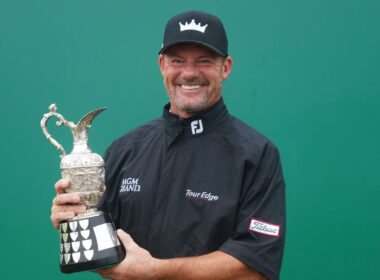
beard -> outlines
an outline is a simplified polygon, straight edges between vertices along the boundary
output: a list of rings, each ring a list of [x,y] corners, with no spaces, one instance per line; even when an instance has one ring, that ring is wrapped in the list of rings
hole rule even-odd
[[[219,100],[221,95],[222,88],[221,84],[211,92],[208,91],[201,95],[196,97],[194,100],[186,100],[181,94],[177,93],[175,89],[170,92],[165,84],[168,94],[169,92],[170,101],[175,107],[184,112],[192,114],[194,113],[198,113],[207,109],[216,102],[211,101],[216,98]],[[179,78],[173,83],[176,85],[184,84],[187,85],[196,85],[209,86],[208,80],[198,78],[190,80],[187,80]]]
[[[208,105],[208,99],[206,95],[202,95],[201,100],[198,102],[194,104],[184,104],[180,99],[182,98],[177,96],[179,95],[174,95],[171,101],[174,105],[176,107],[182,111],[183,111],[187,113],[197,113],[207,109]]]

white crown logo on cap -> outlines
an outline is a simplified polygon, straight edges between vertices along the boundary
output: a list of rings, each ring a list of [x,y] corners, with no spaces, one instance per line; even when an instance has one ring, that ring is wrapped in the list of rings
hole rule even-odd
[[[200,21],[197,25],[195,22],[195,18],[194,20],[193,18],[189,25],[186,21],[184,25],[180,22],[179,23],[181,32],[187,30],[193,30],[198,31],[204,33],[208,24],[201,26],[201,25]]]

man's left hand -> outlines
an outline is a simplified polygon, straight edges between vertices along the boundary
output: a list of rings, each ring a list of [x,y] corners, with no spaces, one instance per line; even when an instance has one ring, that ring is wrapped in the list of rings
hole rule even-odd
[[[108,268],[100,269],[92,272],[97,273],[105,279],[119,280],[138,279],[156,279],[156,267],[158,260],[152,257],[150,253],[146,250],[138,246],[134,241],[130,235],[123,231],[124,230],[118,229],[117,233],[126,251],[126,256],[122,262],[115,266]]]

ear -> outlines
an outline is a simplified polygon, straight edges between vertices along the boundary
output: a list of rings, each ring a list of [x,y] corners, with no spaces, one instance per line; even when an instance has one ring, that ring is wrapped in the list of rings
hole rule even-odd
[[[158,63],[160,68],[161,73],[164,77],[164,59],[163,54],[160,54],[158,59]]]
[[[223,67],[222,70],[222,76],[223,80],[226,80],[230,74],[232,69],[233,63],[233,61],[231,57],[229,56],[227,56],[224,61]]]

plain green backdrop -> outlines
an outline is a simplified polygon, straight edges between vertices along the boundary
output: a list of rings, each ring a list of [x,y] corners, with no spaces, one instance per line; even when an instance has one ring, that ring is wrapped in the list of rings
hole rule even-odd
[[[55,194],[54,183],[60,178],[59,153],[43,136],[39,122],[51,103],[56,103],[59,111],[69,120],[76,122],[87,112],[100,107],[109,108],[96,118],[90,131],[90,147],[100,155],[118,137],[135,127],[161,115],[163,105],[168,101],[159,71],[157,60],[166,21],[176,13],[196,9],[216,14],[224,21],[230,43],[230,54],[234,60],[233,72],[224,85],[224,98],[230,112],[268,136],[280,150],[287,187],[287,238],[281,280],[344,279],[376,279],[380,263],[379,180],[380,70],[379,1],[328,0],[258,1],[182,1],[18,0],[8,1],[0,0],[0,102],[1,130],[0,279],[100,279],[89,272],[68,275],[61,274],[58,267],[59,247],[58,234],[49,221],[51,202]],[[56,127],[52,121],[48,129],[70,152],[72,139],[68,128]]]

